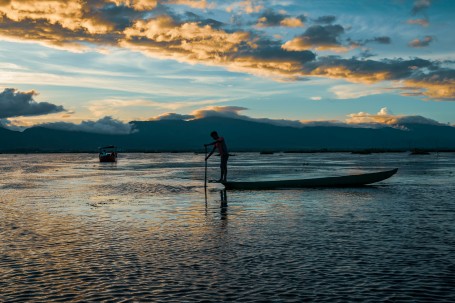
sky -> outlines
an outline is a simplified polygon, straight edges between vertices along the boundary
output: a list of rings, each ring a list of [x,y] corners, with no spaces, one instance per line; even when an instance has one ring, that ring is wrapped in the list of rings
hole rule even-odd
[[[393,124],[399,121],[417,121],[421,123],[455,125],[455,0],[240,0],[236,1],[198,0],[0,0],[0,122],[4,127],[19,130],[36,125],[71,128],[125,130],[120,126],[134,120],[189,119],[218,115],[300,126],[325,123],[356,125],[375,124]]]

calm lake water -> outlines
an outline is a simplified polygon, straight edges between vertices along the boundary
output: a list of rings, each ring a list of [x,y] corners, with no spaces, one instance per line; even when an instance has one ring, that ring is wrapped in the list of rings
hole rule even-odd
[[[269,179],[332,176],[399,168],[397,175],[374,186],[358,188],[311,189],[260,191],[223,191],[220,184],[210,184],[206,193],[204,189],[204,155],[186,154],[121,154],[117,164],[99,163],[95,154],[0,155],[0,302],[223,302],[227,301],[252,302],[455,302],[455,154],[451,153],[411,156],[406,153],[359,155],[339,153],[261,155],[257,153],[239,153],[230,158],[228,179]],[[209,179],[219,178],[218,158],[209,160]]]

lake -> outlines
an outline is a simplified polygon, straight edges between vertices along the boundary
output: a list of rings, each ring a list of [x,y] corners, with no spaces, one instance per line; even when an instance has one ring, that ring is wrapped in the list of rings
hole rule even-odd
[[[342,153],[279,153],[264,155],[257,153],[235,153],[229,160],[228,180],[291,179],[345,175],[399,168],[397,175],[376,185],[357,188],[336,188],[257,191],[223,191],[221,184],[211,184],[204,190],[204,155],[189,153],[120,154],[117,163],[99,163],[97,154],[0,154],[0,302],[223,302],[227,301],[250,302],[455,302],[455,153],[444,153],[412,156],[407,153],[384,153],[365,155]],[[208,179],[219,179],[218,157],[209,159]]]

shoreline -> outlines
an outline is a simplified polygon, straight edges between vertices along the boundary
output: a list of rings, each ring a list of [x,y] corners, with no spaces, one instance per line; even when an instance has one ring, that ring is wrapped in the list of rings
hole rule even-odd
[[[262,155],[285,154],[312,153],[348,153],[362,155],[385,153],[410,153],[415,154],[438,153],[451,153],[455,152],[455,149],[450,148],[444,149],[427,148],[397,149],[328,149],[324,148],[322,149],[305,149],[299,150],[293,149],[289,150],[283,149],[256,149],[252,150],[246,149],[232,150],[231,153],[258,153]],[[6,150],[0,151],[0,154],[79,154],[89,154],[98,153],[98,150],[44,150],[34,149],[28,150],[20,149],[18,150]],[[154,153],[158,154],[163,153],[185,153],[204,154],[204,152],[199,150],[126,150],[122,150],[120,147],[119,153]]]

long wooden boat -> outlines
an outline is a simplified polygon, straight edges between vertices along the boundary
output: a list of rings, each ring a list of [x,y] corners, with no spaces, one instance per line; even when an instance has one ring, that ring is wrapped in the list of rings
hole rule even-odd
[[[385,180],[394,175],[399,170],[396,168],[391,170],[372,173],[332,177],[318,178],[294,180],[261,181],[243,182],[222,182],[226,189],[252,190],[275,189],[319,187],[353,187],[366,185]]]

